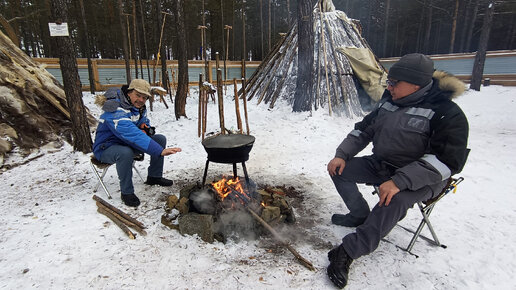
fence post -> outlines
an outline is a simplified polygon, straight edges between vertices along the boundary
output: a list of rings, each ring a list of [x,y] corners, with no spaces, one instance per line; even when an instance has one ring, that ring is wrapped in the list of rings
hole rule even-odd
[[[208,61],[208,82],[212,83],[213,79],[212,72],[212,61]]]
[[[101,85],[99,79],[99,75],[98,71],[97,60],[92,60],[92,69],[94,81],[95,87],[95,91],[100,91],[102,90]]]

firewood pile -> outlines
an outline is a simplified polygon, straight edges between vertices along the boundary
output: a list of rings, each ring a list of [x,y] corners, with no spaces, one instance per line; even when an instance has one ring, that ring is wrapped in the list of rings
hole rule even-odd
[[[145,226],[140,222],[126,213],[115,207],[96,195],[94,195],[93,198],[95,200],[98,207],[97,211],[107,217],[111,220],[131,239],[135,239],[136,235],[130,228],[134,229],[137,232],[143,236],[147,234],[145,230]]]
[[[257,222],[249,213],[246,208],[251,208],[260,218],[273,227],[283,224],[293,224],[296,219],[292,208],[287,200],[285,190],[281,188],[268,186],[261,189],[252,190],[245,194],[237,193],[240,188],[241,183],[232,184],[230,180],[222,178],[218,183],[214,183],[203,188],[196,184],[184,187],[180,192],[180,196],[170,195],[167,200],[165,207],[166,212],[162,218],[162,223],[185,234],[196,234],[207,243],[216,240],[224,242],[230,237],[242,237],[254,239],[263,234],[263,228],[259,227]],[[229,182],[221,186],[222,181]]]

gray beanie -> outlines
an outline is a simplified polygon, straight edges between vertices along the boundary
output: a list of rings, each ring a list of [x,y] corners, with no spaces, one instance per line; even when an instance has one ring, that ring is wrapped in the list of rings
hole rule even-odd
[[[388,77],[396,80],[405,81],[416,85],[423,86],[427,85],[431,81],[434,70],[434,65],[432,60],[428,57],[422,54],[417,53],[413,53],[402,56],[390,69],[389,68]]]

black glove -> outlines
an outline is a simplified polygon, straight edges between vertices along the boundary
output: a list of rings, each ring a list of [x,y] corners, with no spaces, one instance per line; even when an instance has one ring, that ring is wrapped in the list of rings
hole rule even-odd
[[[149,127],[148,125],[144,124],[143,123],[140,127],[140,128],[143,132],[149,136],[153,136],[155,133],[155,127]]]

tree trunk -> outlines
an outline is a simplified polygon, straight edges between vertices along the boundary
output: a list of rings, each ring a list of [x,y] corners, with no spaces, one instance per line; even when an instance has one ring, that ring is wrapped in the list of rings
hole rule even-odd
[[[242,1],[242,47],[242,78],[246,78],[246,53],[246,31],[245,12],[244,1]]]
[[[458,13],[462,15],[463,15],[462,22],[461,20],[462,26],[460,44],[459,50],[460,52],[464,52],[465,48],[466,34],[469,21],[470,17],[471,17],[471,13],[470,9],[468,9],[472,1],[473,0],[468,0],[463,6],[463,13]]]
[[[185,111],[189,80],[188,77],[187,43],[187,39],[185,27],[186,27],[185,21],[184,8],[184,0],[174,0],[175,9],[175,13],[177,28],[177,43],[178,65],[178,85],[175,98],[175,115],[177,120],[181,117],[187,117]]]
[[[382,52],[384,57],[388,56],[387,55],[387,51],[388,33],[390,17],[389,13],[390,9],[390,0],[386,0],[385,17],[385,25],[384,29],[383,42],[382,47],[383,45]]]
[[[149,60],[149,56],[147,42],[147,37],[145,33],[146,32],[145,25],[143,9],[142,1],[140,0],[139,0],[140,8],[140,12],[142,29],[143,33],[142,34],[144,45],[145,57],[146,61],[148,80],[150,84],[151,81],[150,71]],[[143,79],[143,74],[142,77]]]
[[[466,46],[465,47],[467,52],[471,51],[471,42],[473,34],[475,24],[477,16],[479,3],[480,0],[476,0],[474,5],[470,23],[468,25],[468,31],[467,35]]]
[[[271,0],[269,0],[268,3],[268,46],[267,55],[271,50],[271,18],[272,20],[271,13]]]
[[[90,92],[91,94],[95,94],[95,80],[94,80],[92,64],[91,59],[91,51],[89,41],[89,35],[87,27],[85,12],[83,0],[79,0],[82,18],[82,23],[85,35],[86,50],[88,69],[88,74],[90,86]]]
[[[58,53],[60,60],[60,66],[62,74],[65,94],[69,108],[72,127],[72,143],[74,150],[86,153],[91,152],[92,148],[92,142],[85,108],[82,99],[81,83],[79,77],[77,66],[75,51],[71,38],[67,36],[65,37],[57,37],[58,49]],[[52,0],[52,10],[53,18],[57,21],[67,22],[67,5],[65,0]]]
[[[289,29],[292,23],[291,16],[290,5],[290,1],[288,0],[286,0],[287,12],[287,25]]]
[[[123,20],[124,16],[123,15],[123,9],[122,0],[118,0],[119,16],[119,23],[121,31],[122,39],[122,44],[124,53],[124,57],[126,70],[126,76],[127,83],[128,85],[131,81],[131,74],[130,65],[128,44],[126,28],[124,27]]]
[[[165,33],[163,32],[161,43],[160,53],[161,57],[161,69],[162,83],[163,87],[167,92],[169,89],[169,84],[167,80],[167,65],[166,61],[167,61],[166,47],[164,39],[165,37]],[[163,14],[163,25],[165,25],[167,16],[171,16],[167,14]],[[187,51],[184,52],[187,53]]]
[[[260,8],[259,6],[260,14],[260,36],[261,40],[260,44],[261,48],[260,54],[261,52],[261,56],[260,56],[262,60],[265,58],[264,45],[264,38],[263,33],[264,35],[263,15],[263,5],[262,0],[260,0],[259,2]]]
[[[293,111],[298,112],[311,110],[312,97],[313,69],[314,53],[313,49],[314,45],[313,24],[313,8],[310,0],[299,0],[298,5],[298,64],[296,89],[294,97]]]
[[[139,78],[138,61],[139,56],[138,39],[137,29],[136,16],[136,0],[133,0],[132,6],[132,10],[133,30],[133,42],[134,58],[135,78],[137,79]],[[143,74],[142,77],[143,79]]]
[[[454,50],[455,38],[457,24],[457,20],[459,7],[459,0],[456,0],[455,8],[452,20],[452,24],[451,37],[450,44],[449,53],[453,53]]]
[[[426,8],[428,9],[427,16],[427,22],[423,49],[424,47],[424,52],[427,54],[429,54],[431,50],[430,47],[430,39],[432,24],[432,10],[433,12],[432,5],[433,0],[429,0],[428,6]]]
[[[492,25],[492,21],[494,12],[494,1],[490,1],[487,5],[481,32],[478,49],[475,58],[470,86],[470,88],[475,90],[480,91],[486,55],[487,47],[489,39],[490,30]]]

